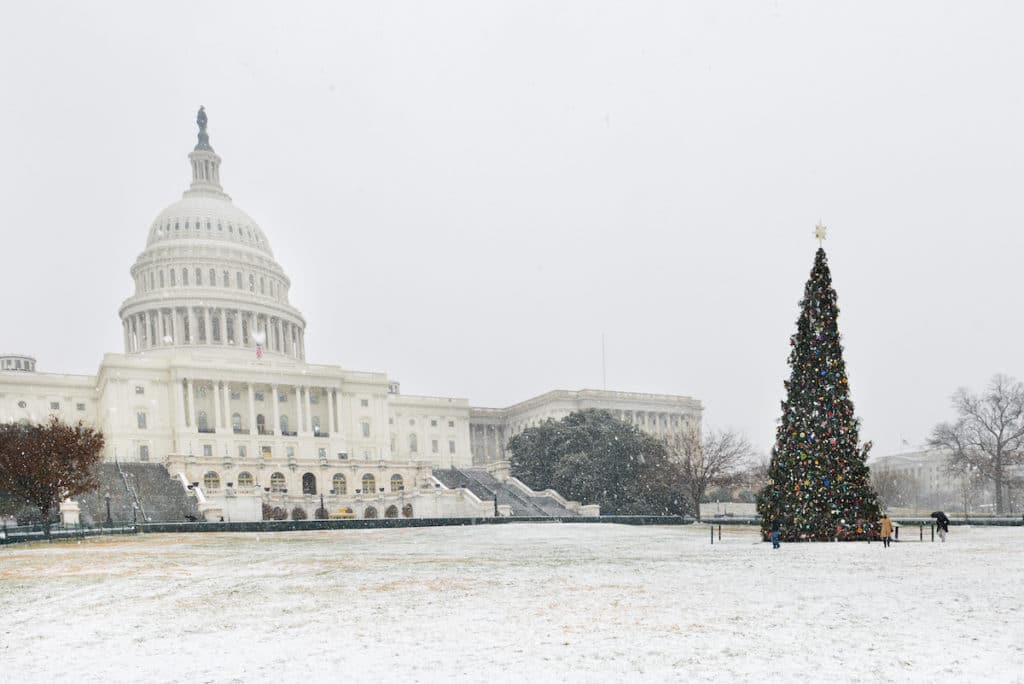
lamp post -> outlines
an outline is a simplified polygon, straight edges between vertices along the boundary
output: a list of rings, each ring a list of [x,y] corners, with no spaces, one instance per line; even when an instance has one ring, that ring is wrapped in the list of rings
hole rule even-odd
[[[326,510],[324,506],[324,500],[323,493],[321,490],[320,495],[320,512],[319,510],[320,515],[322,515],[326,516]]]
[[[109,493],[105,494],[106,510],[106,526],[112,526],[112,522],[111,511],[110,505],[111,497]]]

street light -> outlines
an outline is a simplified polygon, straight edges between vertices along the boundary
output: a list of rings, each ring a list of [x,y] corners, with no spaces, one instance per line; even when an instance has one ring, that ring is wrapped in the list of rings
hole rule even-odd
[[[106,526],[112,526],[112,522],[111,511],[110,505],[111,497],[109,493],[105,494],[106,508]]]

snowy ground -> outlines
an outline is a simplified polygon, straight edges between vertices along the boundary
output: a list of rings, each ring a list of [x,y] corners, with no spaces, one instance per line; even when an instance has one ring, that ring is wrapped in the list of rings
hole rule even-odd
[[[1024,682],[1024,528],[954,528],[947,543],[905,542],[885,550],[879,543],[789,544],[774,552],[747,528],[723,528],[723,541],[710,546],[706,527],[633,527],[598,524],[521,524],[477,527],[244,534],[152,535],[0,547],[0,681],[5,682],[450,682],[796,681],[817,682]]]

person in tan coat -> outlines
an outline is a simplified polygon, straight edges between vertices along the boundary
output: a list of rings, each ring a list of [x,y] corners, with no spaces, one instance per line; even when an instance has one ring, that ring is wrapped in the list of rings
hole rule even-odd
[[[890,544],[893,531],[893,525],[892,521],[887,514],[884,514],[880,520],[880,535],[882,539],[884,547],[888,548]]]

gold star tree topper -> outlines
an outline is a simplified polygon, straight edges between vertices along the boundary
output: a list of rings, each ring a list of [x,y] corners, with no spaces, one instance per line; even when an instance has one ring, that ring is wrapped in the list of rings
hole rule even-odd
[[[815,237],[819,242],[819,246],[822,246],[823,240],[826,239],[826,233],[827,229],[824,225],[819,222],[815,228]]]

